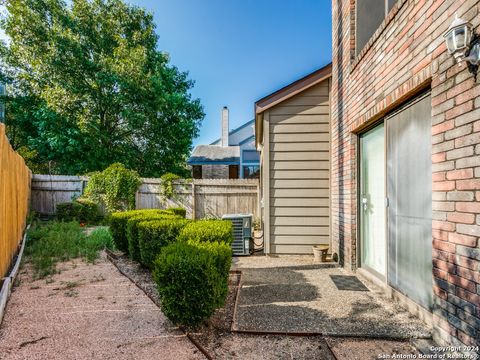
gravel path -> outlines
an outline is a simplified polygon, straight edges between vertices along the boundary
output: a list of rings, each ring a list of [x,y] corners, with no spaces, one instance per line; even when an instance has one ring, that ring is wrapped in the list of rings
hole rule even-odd
[[[235,324],[236,329],[241,330],[273,331],[280,332],[311,332],[334,336],[348,336],[398,338],[404,339],[429,337],[430,333],[425,325],[393,302],[383,297],[381,291],[373,287],[369,287],[369,291],[338,290],[331,278],[332,275],[354,275],[341,268],[312,263],[314,257],[302,256],[263,257],[236,258],[235,269],[241,269],[243,274]]]
[[[62,272],[49,279],[32,281],[28,270],[25,266],[17,279],[17,283],[7,306],[6,313],[0,329],[0,359],[123,359],[204,359],[204,357],[179,329],[172,326],[159,309],[146,295],[118,271],[109,261],[103,257],[94,265],[88,265],[78,260],[58,265]]]

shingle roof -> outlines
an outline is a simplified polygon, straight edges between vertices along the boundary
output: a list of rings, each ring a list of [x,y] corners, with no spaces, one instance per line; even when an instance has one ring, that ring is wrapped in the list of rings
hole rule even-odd
[[[197,145],[193,151],[192,154],[187,163],[190,165],[215,164],[240,164],[240,146],[232,146],[224,147],[217,145]]]

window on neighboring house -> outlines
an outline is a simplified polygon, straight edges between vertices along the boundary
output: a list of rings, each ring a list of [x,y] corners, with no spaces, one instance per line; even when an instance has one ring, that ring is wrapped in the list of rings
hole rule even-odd
[[[258,165],[251,165],[247,166],[243,166],[243,175],[245,179],[259,178],[260,176],[260,166]]]
[[[193,165],[192,168],[192,177],[195,179],[202,179],[202,166],[200,165]]]
[[[397,0],[356,0],[356,17],[355,26],[356,54],[360,53],[387,15]]]
[[[258,163],[259,163],[260,157],[259,152],[258,152],[255,150],[243,150],[242,162],[247,163],[251,162]]]
[[[250,149],[242,150],[242,162],[243,178],[260,178],[260,168],[259,164],[260,160],[260,153],[255,150]]]

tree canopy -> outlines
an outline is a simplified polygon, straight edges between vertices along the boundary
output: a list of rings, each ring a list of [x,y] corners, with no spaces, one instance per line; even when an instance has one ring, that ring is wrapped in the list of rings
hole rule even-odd
[[[68,5],[60,0],[6,0],[8,14],[0,24],[11,41],[0,46],[0,79],[7,83],[9,91],[5,99],[7,130],[13,146],[23,154],[34,170],[44,171],[53,167],[55,172],[66,174],[80,174],[103,169],[116,162],[120,162],[144,176],[159,176],[166,172],[185,173],[185,162],[204,115],[200,101],[191,97],[190,93],[193,83],[186,74],[170,64],[168,56],[158,50],[158,40],[152,15],[143,9],[129,5],[120,0],[71,0]]]

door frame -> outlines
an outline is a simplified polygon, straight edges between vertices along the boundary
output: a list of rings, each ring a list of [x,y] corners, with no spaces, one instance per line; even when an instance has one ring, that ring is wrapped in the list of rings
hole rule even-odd
[[[364,129],[357,136],[357,160],[357,172],[358,176],[357,185],[357,203],[356,201],[358,219],[357,224],[356,259],[358,268],[365,270],[383,283],[388,284],[388,249],[388,215],[387,206],[384,207],[385,217],[385,270],[385,275],[382,274],[368,266],[362,265],[362,230],[362,203],[361,196],[363,180],[361,175],[362,171],[361,169],[362,165],[362,137],[371,130],[383,124],[384,128],[383,134],[384,138],[384,159],[386,160],[387,152],[387,134],[386,117],[382,117],[382,118]],[[386,200],[387,182],[387,178],[386,174],[387,168],[387,163],[385,160],[383,165],[384,169],[384,190],[385,188],[384,197]]]

